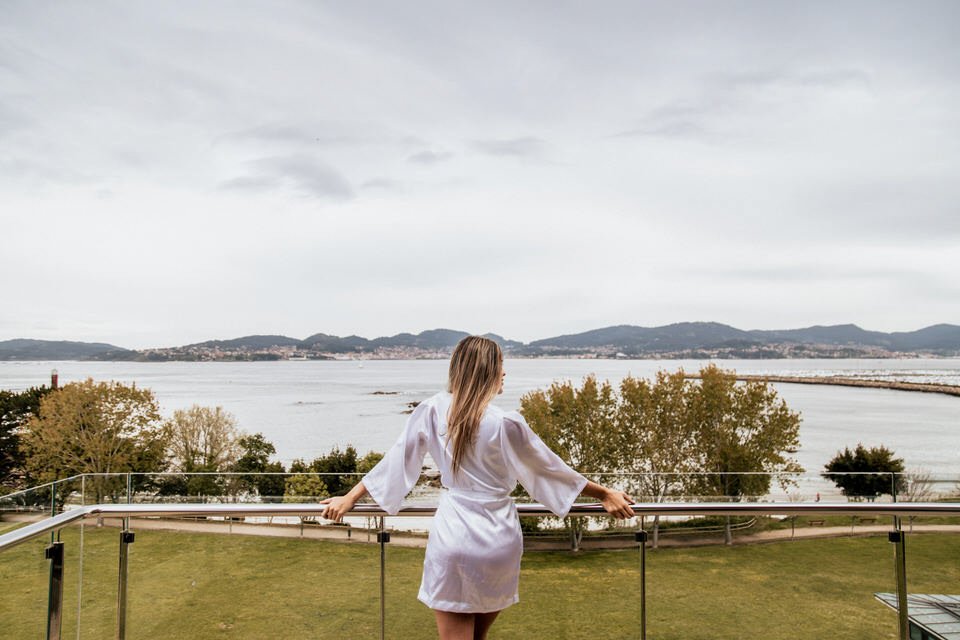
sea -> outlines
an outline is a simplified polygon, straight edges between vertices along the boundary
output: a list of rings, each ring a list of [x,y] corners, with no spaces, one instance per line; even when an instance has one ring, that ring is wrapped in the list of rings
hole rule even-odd
[[[207,362],[0,362],[0,389],[17,390],[48,383],[55,368],[61,385],[88,378],[118,381],[152,389],[164,415],[192,405],[220,406],[234,415],[239,429],[248,433],[261,433],[277,448],[277,458],[287,464],[298,458],[308,461],[337,447],[354,446],[361,453],[386,450],[393,444],[404,424],[409,406],[444,389],[447,364],[446,360],[337,361]],[[907,469],[945,477],[960,477],[960,396],[868,388],[778,383],[773,385],[790,408],[801,413],[800,448],[795,458],[809,472],[816,475],[839,449],[861,443],[870,446],[885,445],[905,460]],[[841,376],[960,385],[960,359],[834,359],[828,360],[718,360],[717,366],[743,374],[806,376]],[[561,380],[579,382],[589,374],[616,384],[626,376],[651,377],[661,370],[696,373],[708,361],[678,360],[506,359],[505,392],[494,402],[505,409],[517,409],[522,395]]]

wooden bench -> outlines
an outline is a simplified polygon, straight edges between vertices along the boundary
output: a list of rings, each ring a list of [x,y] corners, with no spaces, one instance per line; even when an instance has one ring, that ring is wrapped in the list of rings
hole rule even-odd
[[[808,521],[808,525],[811,526],[824,526],[825,524],[825,520],[823,519],[813,519]]]

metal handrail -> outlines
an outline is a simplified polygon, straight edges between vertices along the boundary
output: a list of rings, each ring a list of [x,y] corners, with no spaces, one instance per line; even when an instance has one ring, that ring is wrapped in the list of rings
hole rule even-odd
[[[315,503],[261,504],[101,504],[78,507],[44,520],[30,524],[0,536],[0,552],[52,531],[58,530],[84,519],[106,517],[126,518],[135,517],[218,516],[290,516],[303,515],[322,516],[327,506]],[[822,503],[756,503],[701,502],[697,503],[635,503],[632,507],[637,516],[776,515],[862,515],[903,517],[908,516],[960,516],[960,503]],[[574,504],[569,513],[570,516],[603,516],[607,514],[599,503]],[[552,512],[541,504],[520,502],[517,506],[518,514],[523,517],[552,516]],[[402,508],[397,515],[421,517],[433,515],[438,507],[431,505],[410,505]],[[349,515],[375,516],[380,517],[389,515],[376,504],[356,504]]]

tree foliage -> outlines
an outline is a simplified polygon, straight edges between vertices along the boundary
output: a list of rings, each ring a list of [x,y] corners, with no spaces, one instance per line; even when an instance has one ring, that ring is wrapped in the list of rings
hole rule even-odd
[[[286,482],[285,496],[329,495],[333,496],[344,495],[361,479],[361,475],[370,470],[384,456],[380,452],[370,452],[359,459],[356,449],[349,445],[343,450],[335,446],[328,454],[318,457],[308,464],[302,460],[294,460],[290,468],[290,472],[297,475],[289,477]],[[311,474],[324,474],[323,476],[304,475]]]
[[[163,424],[163,432],[169,469],[185,475],[168,477],[164,483],[163,493],[182,495],[221,495],[227,490],[228,480],[225,476],[189,474],[208,474],[226,471],[233,465],[240,453],[239,440],[240,436],[233,416],[218,406],[213,408],[194,405],[188,409],[174,411],[172,417]]]
[[[837,453],[825,466],[826,473],[821,475],[833,482],[849,498],[873,501],[879,496],[904,489],[904,478],[900,475],[904,470],[904,459],[894,457],[894,452],[882,445],[875,447],[867,448],[860,442],[853,452],[847,447]]]
[[[303,473],[296,473],[286,478],[283,502],[312,502],[326,497],[330,495],[327,486],[322,477]]]
[[[56,392],[45,395],[41,400],[38,413],[29,420],[23,438],[28,467],[41,482],[83,473],[144,472],[163,468],[163,444],[158,405],[151,391],[117,382],[98,382],[88,379],[82,382],[67,384]]]
[[[47,481],[83,473],[155,472],[164,468],[164,446],[158,405],[151,391],[118,382],[98,382],[88,379],[82,382],[67,384],[58,390],[43,396],[37,414],[28,420],[22,439],[28,471],[39,481]],[[115,494],[121,490],[117,482],[103,478],[94,480],[92,488],[100,499],[107,493]]]
[[[235,462],[239,455],[239,435],[234,417],[220,407],[211,408],[195,405],[185,410],[176,410],[164,426],[164,435],[166,440],[171,469],[185,473],[222,471]]]
[[[587,376],[579,389],[569,381],[555,382],[545,391],[532,391],[521,398],[521,411],[528,423],[548,446],[573,467],[586,473],[616,469],[620,458],[616,439],[611,428],[615,423],[617,408],[617,397],[609,382],[599,383],[594,376]],[[570,535],[571,548],[577,550],[583,534],[585,518],[566,518],[564,523]],[[526,522],[526,530],[536,529],[538,525]],[[518,495],[524,495],[522,488],[517,489]]]
[[[270,457],[276,453],[276,448],[271,442],[267,441],[261,433],[250,435],[245,435],[238,439],[240,455],[229,470],[249,474],[235,477],[236,488],[238,492],[247,491],[255,491],[263,498],[270,498],[283,496],[285,491],[285,479],[283,475],[276,475],[286,472],[283,464],[278,461],[271,461]]]
[[[644,474],[630,477],[629,488],[638,499],[659,502],[669,495],[683,492],[688,483],[686,474],[699,471],[695,428],[688,411],[690,386],[683,372],[668,373],[660,371],[652,382],[641,378],[626,377],[620,384],[620,400],[614,432],[617,443],[618,457],[617,469],[631,474]]]
[[[539,390],[528,393],[521,398],[521,412],[531,427],[547,445],[569,464],[582,472],[600,472],[617,469],[623,457],[614,434],[619,399],[608,382],[599,383],[593,375],[586,377],[579,389],[569,381],[555,382],[545,391]]]
[[[521,398],[521,412],[540,437],[569,464],[583,473],[606,471],[631,475],[603,479],[603,483],[625,488],[647,499],[659,501],[672,494],[693,493],[736,500],[769,492],[771,477],[803,470],[791,456],[798,450],[800,415],[791,411],[771,386],[763,382],[737,383],[735,374],[710,366],[701,369],[698,382],[690,379],[683,372],[659,373],[653,381],[628,377],[622,381],[618,391],[589,375],[578,389],[570,382],[556,382],[545,391],[534,391]]]
[[[31,387],[23,392],[0,390],[0,486],[16,487],[23,483],[26,472],[26,455],[20,443],[21,433],[31,418],[38,414],[41,399],[53,390],[50,386]]]
[[[804,471],[791,457],[798,450],[800,415],[790,410],[768,383],[757,381],[738,384],[735,374],[710,365],[700,370],[700,383],[690,386],[689,417],[694,434],[699,465],[705,473],[700,478],[701,490],[711,495],[737,499],[749,496],[760,496],[769,492],[771,479],[777,475]]]
[[[688,383],[683,371],[668,373],[660,371],[652,382],[641,378],[626,377],[620,384],[620,401],[614,433],[620,455],[619,470],[632,474],[626,477],[625,488],[639,501],[663,502],[670,495],[682,494],[690,483],[688,474],[699,470],[694,429],[688,413]],[[660,517],[654,516],[652,545],[658,547]]]

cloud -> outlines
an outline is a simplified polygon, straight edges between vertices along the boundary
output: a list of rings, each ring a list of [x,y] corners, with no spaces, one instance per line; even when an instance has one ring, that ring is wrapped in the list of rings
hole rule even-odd
[[[907,175],[867,177],[851,176],[825,181],[810,186],[798,196],[798,215],[793,219],[802,219],[805,214],[820,221],[823,229],[830,229],[844,239],[856,238],[886,239],[892,242],[921,239],[940,242],[960,239],[960,188],[951,176]]]
[[[313,145],[330,146],[364,144],[372,141],[371,137],[357,131],[355,125],[325,122],[315,123],[282,123],[267,124],[226,133],[218,136],[216,142],[252,143],[270,145],[276,144],[289,145]]]
[[[299,154],[293,155],[261,158],[248,163],[251,168],[251,173],[222,182],[221,187],[228,190],[271,190],[286,187],[303,195],[322,199],[341,200],[352,199],[355,195],[354,191],[346,180],[338,171],[313,157]]]
[[[2,137],[19,130],[26,128],[31,122],[29,118],[5,105],[0,102],[0,137]]]
[[[526,159],[543,159],[549,151],[549,145],[540,138],[531,136],[505,139],[496,139],[476,140],[472,142],[471,146],[480,153],[497,157],[512,157]]]
[[[360,189],[365,191],[385,193],[398,193],[403,191],[402,185],[397,181],[386,178],[375,178],[366,181],[360,184]]]
[[[633,129],[616,133],[613,137],[618,138],[641,137],[646,136],[668,138],[699,139],[706,139],[710,134],[701,124],[686,120],[678,120],[672,121],[668,120],[660,123],[655,122]]]
[[[615,0],[602,12],[584,3],[527,4],[504,20],[504,3],[434,3],[428,20],[404,3],[284,3],[281,10],[258,3],[195,3],[188,14],[171,4],[92,1],[49,9],[34,1],[7,2],[0,23],[0,204],[5,251],[0,253],[0,272],[38,274],[10,295],[44,316],[69,310],[103,320],[106,342],[136,327],[161,334],[230,326],[223,319],[261,317],[264,327],[289,320],[313,330],[317,318],[335,314],[344,330],[386,335],[444,313],[473,322],[481,304],[502,318],[499,333],[540,337],[580,325],[715,317],[725,308],[740,325],[773,324],[800,309],[812,320],[845,315],[861,302],[873,325],[914,325],[912,318],[957,317],[960,305],[948,286],[914,286],[960,270],[960,181],[960,61],[955,36],[960,3],[735,3],[693,2],[649,4]],[[84,265],[89,290],[116,292],[135,279],[144,296],[111,307],[105,298],[73,299],[58,264]],[[309,271],[316,296],[306,296],[287,258],[301,249],[310,256],[322,245],[328,268]],[[236,280],[236,271],[272,274],[235,296],[230,309],[208,292]],[[158,321],[150,315],[156,300],[172,293],[196,302],[196,312]],[[545,296],[508,315],[488,300],[521,300],[536,288]],[[229,260],[215,261],[181,247],[188,236],[196,247],[220,247]],[[317,204],[337,203],[337,233]],[[687,264],[704,265],[704,275],[673,274]],[[3,331],[30,334],[27,318]],[[171,277],[173,262],[195,278]],[[486,255],[507,237],[511,250]],[[231,243],[219,242],[228,219]]]
[[[757,124],[755,118],[764,118],[784,110],[791,110],[834,92],[854,91],[868,92],[872,85],[871,73],[855,68],[827,68],[800,70],[767,69],[709,74],[697,84],[691,96],[660,105],[641,115],[636,126],[613,134],[613,138],[652,137],[697,140],[713,142],[730,137],[733,132]]]
[[[447,152],[437,152],[426,150],[414,154],[408,157],[407,161],[415,164],[432,165],[438,164],[450,160],[454,154]]]

